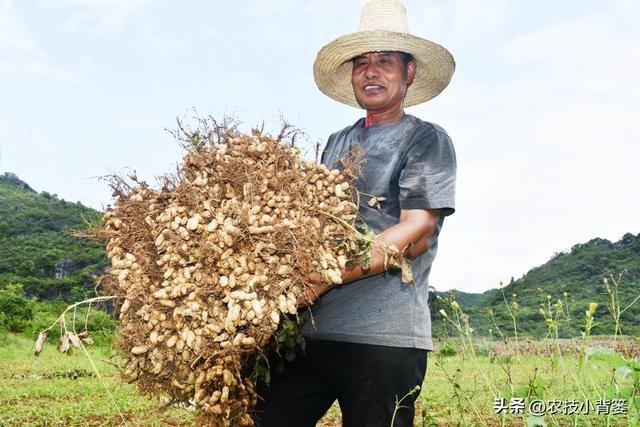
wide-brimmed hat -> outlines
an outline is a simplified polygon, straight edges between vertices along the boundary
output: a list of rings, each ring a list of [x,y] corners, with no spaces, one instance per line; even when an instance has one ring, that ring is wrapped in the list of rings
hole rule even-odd
[[[410,34],[406,16],[406,10],[399,0],[369,0],[364,6],[358,32],[346,34],[332,41],[319,51],[313,67],[315,81],[319,89],[325,94],[335,100],[348,105],[360,108],[355,97],[351,82],[352,59],[369,52],[396,51],[408,53],[413,56],[417,64],[416,74],[404,100],[404,106],[407,107],[421,103],[433,98],[447,87],[455,68],[455,62],[451,54],[443,47],[433,42]]]

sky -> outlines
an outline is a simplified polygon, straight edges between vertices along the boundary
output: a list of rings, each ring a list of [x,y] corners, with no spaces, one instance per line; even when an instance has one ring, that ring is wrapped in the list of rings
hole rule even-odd
[[[404,0],[412,33],[445,46],[456,59],[456,71],[448,88],[436,98],[406,112],[444,127],[452,138],[458,160],[457,212],[445,221],[429,283],[438,289],[482,292],[548,261],[555,254],[596,237],[617,241],[626,233],[640,234],[640,126],[640,2],[633,0],[539,0]],[[272,133],[279,130],[281,116],[307,133],[311,144],[356,121],[364,112],[332,101],[316,89],[311,68],[318,50],[337,36],[357,30],[363,0],[259,0],[174,2],[155,0],[0,0],[0,173],[13,172],[38,191],[47,191],[64,199],[102,209],[111,202],[110,190],[98,177],[131,169],[148,181],[173,169],[184,153],[166,130],[175,127],[177,117],[236,115],[246,130],[263,122]]]

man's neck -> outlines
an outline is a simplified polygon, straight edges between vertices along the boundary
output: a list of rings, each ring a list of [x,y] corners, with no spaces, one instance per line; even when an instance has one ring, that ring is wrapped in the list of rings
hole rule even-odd
[[[404,118],[405,114],[403,109],[399,108],[391,111],[367,111],[365,121],[365,128],[367,128],[375,125],[379,125],[390,124],[398,122]]]

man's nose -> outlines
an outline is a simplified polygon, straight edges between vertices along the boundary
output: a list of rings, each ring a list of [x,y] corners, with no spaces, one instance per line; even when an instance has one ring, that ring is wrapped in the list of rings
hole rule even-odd
[[[374,61],[370,61],[367,65],[364,73],[365,77],[371,79],[377,77],[379,73],[378,68]]]

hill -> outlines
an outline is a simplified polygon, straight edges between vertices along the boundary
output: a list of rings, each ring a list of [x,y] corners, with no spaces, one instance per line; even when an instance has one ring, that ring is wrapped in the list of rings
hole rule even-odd
[[[580,326],[584,323],[585,311],[592,302],[599,304],[596,314],[596,321],[592,334],[613,334],[614,323],[607,308],[610,298],[603,281],[606,276],[610,286],[619,279],[619,296],[621,309],[632,303],[640,294],[640,236],[627,233],[617,242],[596,238],[584,243],[573,246],[569,252],[555,254],[547,263],[532,269],[520,279],[512,281],[501,289],[494,289],[472,297],[465,295],[461,298],[456,297],[465,312],[470,315],[470,324],[481,334],[488,334],[491,328],[496,335],[496,328],[489,314],[489,309],[493,310],[497,325],[503,330],[513,334],[512,320],[506,307],[513,308],[513,301],[517,302],[517,321],[520,334],[544,336],[547,330],[546,321],[539,309],[548,309],[548,304],[555,305],[559,299],[571,321],[561,321],[560,332],[561,336],[580,336]],[[640,335],[640,301],[636,302],[621,314],[622,332],[629,335]],[[449,309],[445,301],[439,300],[432,309],[436,318],[441,316],[436,314],[440,308]]]
[[[490,289],[482,293],[470,293],[456,290],[452,291],[436,291],[429,297],[434,298],[438,297],[442,298],[446,298],[453,294],[457,302],[464,307],[469,308],[479,305],[488,298],[493,295],[494,289]]]
[[[68,301],[79,301],[94,293],[95,278],[103,272],[108,263],[103,245],[71,236],[69,231],[86,229],[87,224],[101,221],[102,213],[77,203],[72,203],[59,199],[56,195],[45,192],[38,193],[14,174],[6,173],[0,176],[0,291],[9,285],[20,284],[27,295],[43,299],[63,298]],[[505,307],[515,300],[518,305],[518,328],[520,334],[538,335],[546,333],[545,319],[540,312],[540,308],[561,299],[572,321],[561,324],[561,334],[565,336],[579,335],[584,312],[591,301],[599,304],[593,333],[613,333],[613,324],[606,308],[608,297],[602,279],[610,273],[615,277],[623,271],[620,287],[620,301],[623,309],[640,294],[640,236],[627,233],[618,243],[599,238],[573,246],[569,252],[556,254],[545,264],[532,269],[520,279],[512,281],[501,289],[493,289],[480,294],[456,292],[454,297],[470,317],[470,324],[481,334],[488,334],[490,329],[496,329],[488,312],[492,308],[498,327],[512,334],[511,319]],[[438,313],[441,308],[450,311],[447,301],[448,293],[436,292],[430,300],[435,334],[446,334],[446,324]],[[621,315],[623,333],[640,335],[640,304],[636,303]]]
[[[101,244],[74,237],[69,234],[71,230],[82,230],[87,228],[87,223],[94,223],[101,220],[102,214],[79,203],[72,203],[59,199],[56,195],[45,192],[38,193],[14,174],[6,173],[0,176],[0,288],[13,284],[22,284],[26,294],[42,299],[51,299],[59,297],[69,300],[84,299],[86,295],[92,295],[96,276],[100,274],[107,265],[107,260],[104,248]]]

